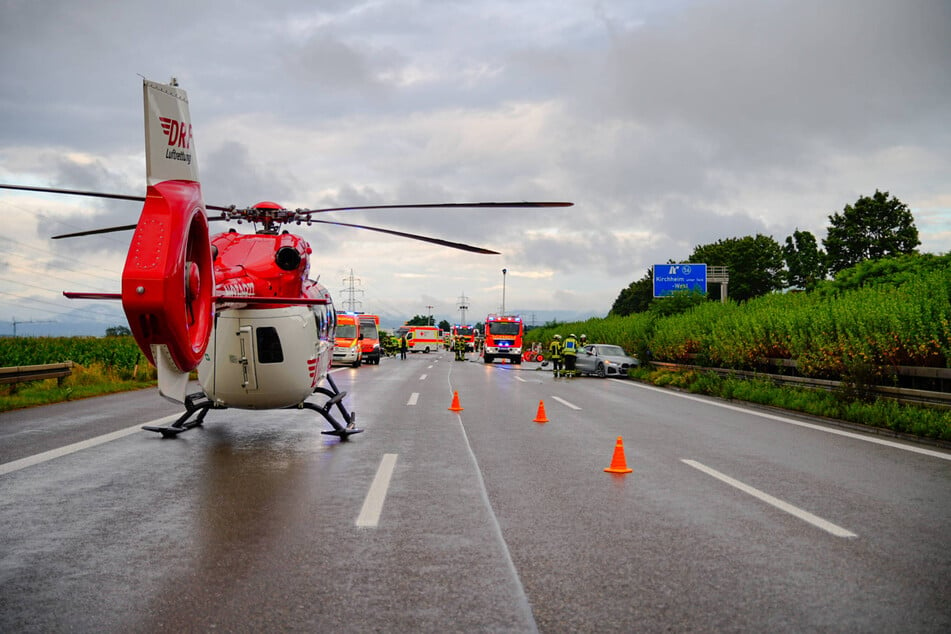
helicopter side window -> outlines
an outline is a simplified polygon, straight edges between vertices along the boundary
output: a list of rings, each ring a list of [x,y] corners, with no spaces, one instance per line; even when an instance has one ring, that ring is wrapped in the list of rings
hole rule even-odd
[[[311,309],[315,318],[315,327],[318,338],[323,338],[325,331],[325,309],[321,306],[312,306]]]
[[[275,327],[260,327],[256,329],[256,339],[259,362],[263,364],[272,363],[280,363],[284,360],[281,342]]]
[[[321,323],[319,333],[319,339],[323,341],[327,341],[333,326],[333,311],[324,306],[320,306],[320,315]]]

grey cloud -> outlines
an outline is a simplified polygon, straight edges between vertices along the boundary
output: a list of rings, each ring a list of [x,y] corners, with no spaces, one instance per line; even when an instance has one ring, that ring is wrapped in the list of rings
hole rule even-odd
[[[787,151],[807,139],[834,137],[854,139],[895,133],[880,124],[895,116],[903,129],[909,117],[924,119],[919,133],[938,119],[951,93],[946,64],[951,55],[951,6],[943,2],[750,2],[735,0],[698,5],[658,28],[633,28],[618,36],[607,63],[608,77],[604,84],[591,86],[593,94],[603,97],[615,116],[635,116],[650,121],[677,119],[689,122],[717,141],[749,152],[778,145]]]
[[[269,200],[284,205],[299,185],[295,181],[295,175],[287,174],[270,168],[266,156],[252,154],[251,150],[245,145],[236,141],[226,141],[200,158],[203,197],[208,204],[227,206],[233,204],[239,207],[249,206],[263,200]]]
[[[107,2],[5,2],[0,23],[0,109],[4,172],[60,186],[143,193],[143,180],[127,165],[142,156],[141,92],[137,72],[162,82],[175,74],[188,92],[198,134],[203,190],[208,203],[245,205],[264,200],[311,207],[381,203],[554,198],[575,201],[573,209],[476,212],[409,210],[328,214],[329,218],[446,238],[501,250],[512,267],[553,270],[552,287],[564,287],[583,277],[586,291],[611,297],[654,262],[685,258],[697,245],[761,232],[780,241],[798,225],[820,234],[827,215],[878,187],[940,215],[951,134],[946,122],[951,93],[951,6],[947,2],[686,0],[598,2],[594,4],[421,2],[417,1],[231,3],[227,11],[206,3]],[[301,228],[315,250],[314,269],[327,275],[345,263],[401,289],[401,298],[377,297],[394,305],[416,295],[391,272],[412,270],[414,252],[411,243],[385,237],[380,253],[364,254],[365,233],[343,227]],[[78,228],[43,222],[42,233],[127,223],[139,213],[139,204],[89,201],[83,203],[96,217],[62,219]],[[91,248],[123,251],[127,236],[109,235],[56,246],[58,254]],[[20,157],[50,147],[42,160],[25,167]],[[475,282],[458,282],[478,304]],[[273,135],[298,135],[313,147]],[[442,292],[435,281],[425,287],[433,295]]]

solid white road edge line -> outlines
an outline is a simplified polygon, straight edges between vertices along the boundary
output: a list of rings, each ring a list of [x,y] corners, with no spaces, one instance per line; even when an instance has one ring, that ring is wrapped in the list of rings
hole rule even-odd
[[[951,460],[951,453],[944,453],[862,434],[835,429],[821,425],[798,421],[789,418],[701,398],[627,380],[608,379],[617,383],[660,392],[670,395],[748,414],[802,427],[872,443],[917,453],[946,460]]]
[[[681,459],[684,463],[769,504],[821,529],[835,536],[847,538],[857,537],[856,534],[808,512],[754,488],[693,460]]]
[[[175,414],[149,422],[140,424],[97,437],[75,443],[28,457],[6,463],[0,465],[0,476],[57,458],[118,439],[141,430],[143,425],[152,425],[159,426],[175,420],[180,417],[180,414]]]
[[[406,404],[408,406],[412,406],[417,404],[419,396],[419,393],[415,392],[414,392],[410,395],[409,399]]]
[[[582,408],[575,405],[563,399],[553,395],[552,398],[557,401],[570,408],[574,410],[581,410]]]
[[[356,521],[356,527],[376,527],[378,523],[398,454],[384,454],[375,476],[371,484],[359,515]]]

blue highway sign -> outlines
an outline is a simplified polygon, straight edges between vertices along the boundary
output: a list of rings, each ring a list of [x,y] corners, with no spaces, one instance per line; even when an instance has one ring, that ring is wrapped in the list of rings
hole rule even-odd
[[[707,293],[707,264],[702,264],[690,263],[686,264],[654,264],[653,269],[653,293],[654,297],[670,296],[679,291],[697,291],[703,293]]]

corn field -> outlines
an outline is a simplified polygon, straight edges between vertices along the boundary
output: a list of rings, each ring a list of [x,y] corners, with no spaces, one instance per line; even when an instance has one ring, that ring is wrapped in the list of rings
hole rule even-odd
[[[708,366],[752,370],[766,358],[795,359],[802,376],[838,378],[853,364],[883,367],[903,365],[941,367],[951,367],[951,270],[926,272],[898,286],[871,286],[833,294],[795,293],[765,295],[742,304],[705,302],[681,314],[662,318],[646,312],[624,317],[613,316],[529,331],[528,342],[549,341],[554,334],[586,334],[589,342],[618,344],[640,358],[679,363],[692,362]]]
[[[131,336],[101,338],[89,337],[36,337],[0,338],[0,367],[31,365],[37,365],[70,361],[86,367],[96,365],[123,370],[132,370],[135,366],[148,364]]]

